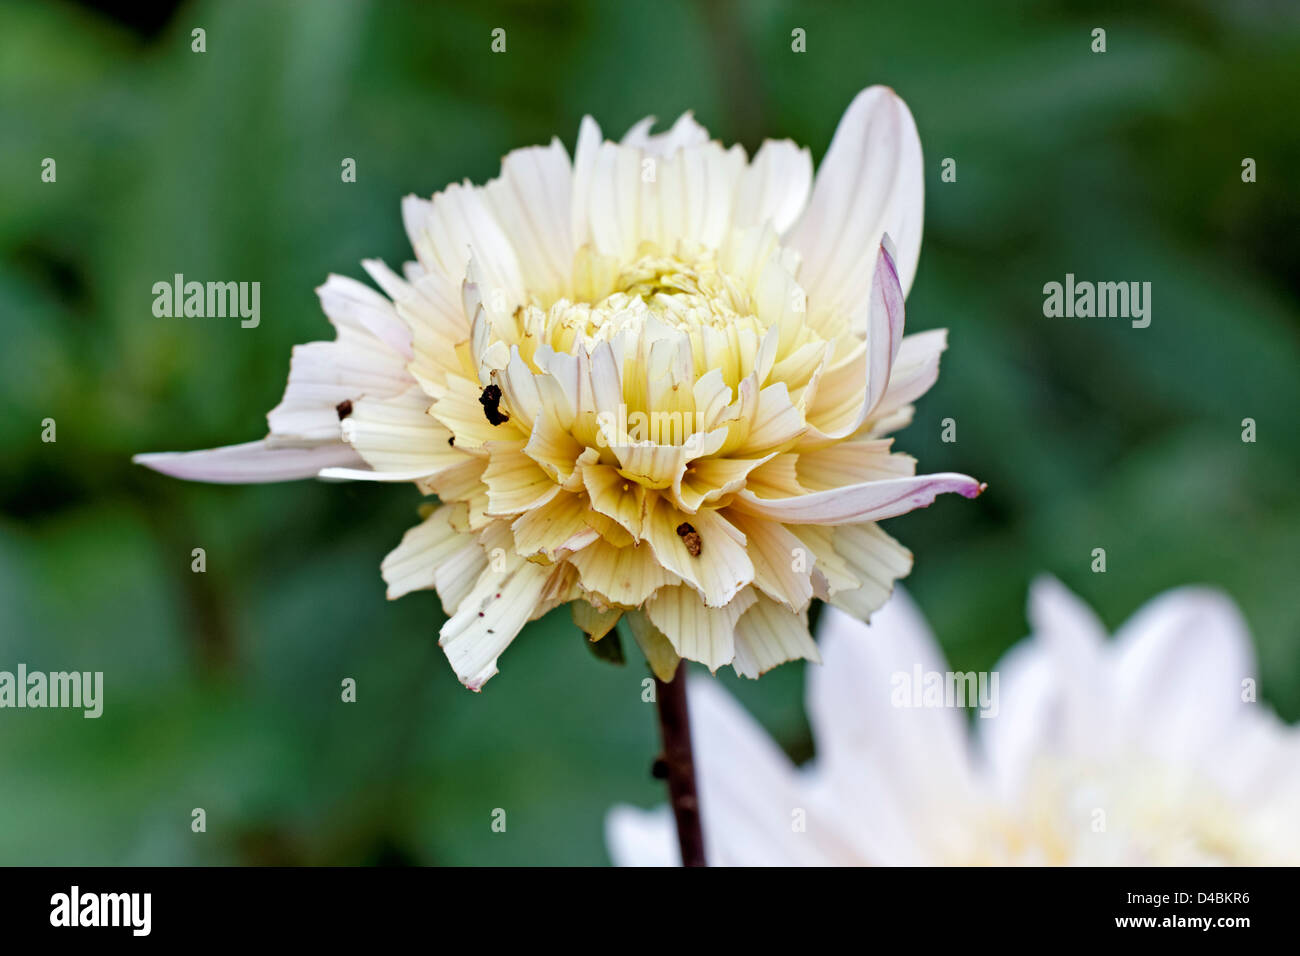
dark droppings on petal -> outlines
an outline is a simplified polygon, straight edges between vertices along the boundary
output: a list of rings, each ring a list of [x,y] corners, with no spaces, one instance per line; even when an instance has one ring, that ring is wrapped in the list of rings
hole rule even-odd
[[[509,421],[509,417],[499,409],[502,396],[501,388],[494,383],[484,388],[479,400],[483,406],[487,420],[491,425],[496,426]]]
[[[454,434],[448,438],[448,442],[447,442],[449,446],[454,446],[455,440]]]
[[[342,421],[351,415],[353,410],[353,404],[351,400],[346,399],[336,405],[336,412],[339,420]]]
[[[676,528],[676,532],[682,539],[685,546],[692,557],[697,557],[701,554],[702,548],[702,538],[691,524],[684,522]]]

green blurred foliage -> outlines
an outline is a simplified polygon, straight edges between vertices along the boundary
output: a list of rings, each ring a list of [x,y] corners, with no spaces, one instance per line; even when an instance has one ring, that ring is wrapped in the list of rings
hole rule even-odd
[[[601,863],[603,811],[618,800],[651,805],[662,797],[647,768],[657,744],[637,660],[620,670],[591,658],[563,609],[527,629],[481,696],[462,690],[435,645],[442,612],[429,592],[386,603],[377,564],[415,517],[414,489],[320,484],[221,488],[176,482],[131,466],[134,451],[205,447],[261,437],[264,413],[280,399],[291,345],[331,335],[311,291],[332,271],[359,277],[361,257],[409,258],[398,210],[401,195],[493,176],[504,151],[557,135],[571,148],[583,112],[617,135],[646,113],[668,120],[689,108],[724,142],[791,136],[822,156],[840,113],[860,87],[887,82],[910,102],[927,155],[927,225],[908,328],[952,330],[942,377],[899,442],[927,471],[964,470],[990,483],[977,503],[949,499],[890,525],[918,556],[909,584],[958,668],[986,668],[1025,631],[1023,596],[1036,572],[1056,573],[1114,626],[1161,589],[1197,581],[1222,587],[1240,603],[1257,639],[1264,697],[1290,720],[1300,717],[1298,330],[1296,71],[1300,24],[1290,3],[1095,5],[1071,2],[857,4],[639,2],[430,4],[210,2],[184,4],[157,32],[140,32],[76,5],[23,3],[0,6],[0,453],[5,461],[0,529],[0,668],[105,670],[105,716],[89,722],[73,711],[0,712],[0,863]],[[1043,318],[1041,287],[1069,271],[1081,278],[1151,281],[1155,316],[1146,331],[1112,320]],[[151,285],[174,274],[262,282],[262,325],[246,331],[233,320],[155,319]],[[789,664],[756,683],[725,679],[798,760],[813,752],[802,708],[802,667]],[[1108,53],[1089,51],[1092,27],[1108,29]],[[940,182],[940,158],[958,159],[958,182]],[[1092,548],[1108,549],[1108,573],[1089,572]],[[508,53],[489,53],[491,29],[507,29]],[[339,702],[342,678],[358,680],[358,703]],[[190,833],[191,808],[206,808],[208,833]],[[341,158],[357,159],[358,182],[340,182]],[[207,549],[207,573],[190,572],[191,548]],[[191,28],[207,30],[207,53],[190,52]],[[1242,418],[1258,421],[1258,443],[1241,443]],[[57,159],[57,184],[39,181],[45,156]],[[807,54],[791,53],[792,28],[807,30]],[[57,419],[58,443],[39,441],[44,418]],[[1258,183],[1240,181],[1245,156],[1258,161]],[[945,417],[957,419],[957,443],[938,440]],[[508,811],[506,833],[489,828],[496,807]]]

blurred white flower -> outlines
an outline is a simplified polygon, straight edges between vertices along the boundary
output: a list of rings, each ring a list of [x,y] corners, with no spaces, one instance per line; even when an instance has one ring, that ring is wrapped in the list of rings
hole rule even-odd
[[[1171,590],[1142,607],[1110,641],[1093,612],[1052,578],[1035,582],[1028,607],[1034,635],[1011,649],[1000,662],[997,705],[973,720],[957,707],[895,707],[904,674],[947,671],[942,654],[919,613],[900,589],[868,625],[828,606],[817,629],[825,666],[808,669],[807,704],[816,747],[815,759],[798,769],[729,695],[713,682],[692,681],[690,689],[703,821],[708,858],[719,865],[1163,865],[1300,863],[1300,729],[1286,725],[1254,697],[1255,667],[1249,635],[1235,604],[1218,592],[1199,588]],[[607,843],[616,864],[669,865],[678,862],[671,821],[666,812],[617,807],[607,818]]]
[[[888,434],[910,421],[913,401],[934,384],[945,331],[903,337],[903,301],[916,269],[922,228],[923,171],[919,139],[909,110],[891,90],[873,86],[849,105],[814,181],[810,153],[788,141],[767,141],[750,160],[739,145],[726,150],[686,113],[665,134],[649,135],[653,119],[637,124],[620,143],[607,142],[592,119],[582,121],[573,162],[559,142],[510,152],[492,183],[452,185],[429,200],[407,196],[401,211],[417,259],[399,276],[377,261],[364,265],[383,293],[333,275],[318,292],[339,337],[296,348],[284,400],[269,415],[270,435],[261,441],[198,453],[139,455],[136,461],[183,479],[238,482],[314,477],[409,482],[439,499],[382,564],[391,597],[435,587],[449,616],[439,640],[462,683],[477,691],[497,670],[497,659],[527,622],[566,602],[592,641],[605,637],[622,616],[659,676],[670,679],[681,656],[755,677],[785,660],[817,655],[806,625],[806,607],[818,595],[864,616],[880,605],[913,557],[875,522],[929,505],[939,493],[979,494],[979,483],[961,474],[915,475],[915,460],[892,451]]]

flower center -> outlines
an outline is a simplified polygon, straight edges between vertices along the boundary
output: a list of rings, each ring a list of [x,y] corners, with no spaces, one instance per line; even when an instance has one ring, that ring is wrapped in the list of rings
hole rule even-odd
[[[1146,757],[1093,766],[1057,762],[1039,765],[1030,777],[1022,800],[1015,809],[989,805],[978,813],[984,820],[970,830],[979,837],[949,843],[947,857],[952,863],[1004,865],[1010,863],[1042,865],[1184,865],[1237,864],[1271,858],[1268,843],[1231,804],[1229,798],[1209,780],[1189,770]],[[1291,848],[1271,851],[1287,854]]]
[[[523,307],[518,315],[524,334],[561,352],[573,353],[579,345],[588,350],[625,332],[640,337],[654,322],[694,339],[706,328],[733,334],[747,328],[761,335],[767,326],[757,316],[752,296],[743,283],[722,271],[712,253],[702,249],[681,249],[670,255],[647,243],[636,260],[624,265],[581,249],[576,259],[574,296],[545,305],[535,301]]]

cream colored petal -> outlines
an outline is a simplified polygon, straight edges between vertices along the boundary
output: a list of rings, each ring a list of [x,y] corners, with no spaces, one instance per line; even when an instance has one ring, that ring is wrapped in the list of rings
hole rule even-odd
[[[940,358],[947,345],[947,330],[939,329],[904,336],[892,369],[887,390],[870,416],[874,422],[910,404],[927,392],[938,378]]]
[[[673,679],[680,664],[681,658],[667,637],[652,623],[644,612],[639,610],[632,610],[624,613],[623,618],[627,625],[627,629],[637,643],[656,677],[661,681],[668,682]]]
[[[710,248],[719,248],[730,230],[736,192],[745,164],[743,149],[724,150],[718,143],[710,142],[678,149],[669,157],[651,155],[640,147],[606,142],[593,146],[581,138],[587,132],[585,125],[579,144],[574,183],[574,224],[576,244],[590,242],[596,251],[631,262],[643,241],[650,241],[665,249],[672,249],[680,239],[695,242]]]
[[[761,390],[747,436],[735,451],[737,456],[753,457],[785,450],[801,436],[807,428],[803,412],[791,402],[785,382],[778,382]]]
[[[725,511],[725,517],[745,535],[747,552],[755,568],[754,584],[768,596],[783,603],[792,611],[805,609],[813,596],[811,574],[815,564],[815,555],[810,555],[804,541],[779,523],[733,510]]]
[[[762,498],[786,498],[805,494],[809,491],[799,483],[797,472],[798,454],[781,452],[757,468],[748,476],[746,487],[754,494]]]
[[[387,597],[392,600],[414,590],[435,588],[437,570],[446,561],[460,552],[466,543],[476,545],[473,539],[457,531],[450,523],[450,516],[455,506],[444,505],[435,509],[419,524],[408,530],[397,547],[385,557],[381,565],[381,574],[387,585]]]
[[[641,237],[640,183],[642,154],[639,150],[605,142],[595,147],[589,171],[585,180],[575,177],[575,237],[586,235],[597,252],[627,260],[633,257]]]
[[[471,690],[478,691],[497,671],[497,659],[531,617],[550,579],[559,569],[522,561],[504,571],[496,571],[490,562],[455,614],[442,626],[439,643],[462,683]]]
[[[819,378],[814,402],[808,413],[811,437],[819,435],[835,440],[849,436],[858,430],[886,393],[890,372],[902,340],[905,320],[903,293],[887,235],[879,248],[869,294],[865,299],[861,321],[865,329],[865,350],[853,353],[852,363],[842,358]]]
[[[704,504],[715,501],[745,486],[748,474],[773,457],[775,453],[759,458],[703,458],[691,462],[669,492],[671,499],[680,510],[693,514]]]
[[[679,481],[686,467],[686,462],[692,455],[692,449],[685,445],[666,445],[647,442],[643,444],[617,445],[611,449],[619,460],[618,474],[648,489],[665,489]]]
[[[833,541],[836,552],[842,556],[852,573],[861,583],[859,588],[836,591],[830,600],[837,606],[864,620],[881,607],[892,593],[895,581],[911,572],[913,558],[912,553],[875,524],[837,526],[833,531]]]
[[[523,300],[526,290],[518,260],[510,241],[492,212],[484,190],[469,185],[452,184],[429,200],[407,195],[402,204],[403,219],[413,248],[421,264],[430,272],[439,272],[458,287],[464,281],[471,252],[481,267],[485,285],[484,297],[497,290],[517,304]]]
[[[681,579],[675,574],[663,568],[649,545],[645,543],[618,548],[600,539],[568,557],[568,561],[579,570],[581,587],[586,591],[594,592],[610,603],[631,607],[640,606],[659,588],[680,583]]]
[[[580,465],[585,487],[595,511],[610,517],[637,539],[641,536],[644,520],[643,516],[647,494],[644,488],[619,474],[615,468],[602,464],[585,462]]]
[[[574,439],[570,432],[559,424],[548,409],[537,416],[524,451],[558,484],[565,485],[578,467],[580,460],[595,461],[598,456],[593,449],[587,449]],[[593,453],[583,459],[584,451]]]
[[[648,495],[647,500],[648,511],[643,529],[643,536],[651,544],[660,563],[697,589],[709,607],[725,606],[754,579],[754,567],[746,552],[746,539],[738,529],[714,510],[704,509],[693,515],[688,515],[675,508],[668,500],[657,495]],[[699,537],[701,547],[697,556],[691,554],[678,530],[684,523],[690,525]]]
[[[487,465],[487,457],[470,457],[460,464],[429,477],[423,484],[425,493],[435,494],[445,502],[462,501],[481,491],[486,496],[486,488],[481,479]]]
[[[567,153],[557,138],[548,145],[514,150],[504,158],[500,178],[487,183],[484,189],[491,209],[514,247],[525,288],[549,302],[566,292],[574,251],[570,222],[572,171]]]
[[[906,455],[891,453],[892,438],[862,441],[849,441],[810,452],[800,452],[797,467],[800,484],[811,492],[845,487],[863,482],[914,476],[916,460]]]
[[[515,551],[524,558],[541,554],[553,560],[566,551],[571,552],[588,545],[597,533],[587,519],[590,512],[587,496],[561,492],[541,505],[528,510],[512,523]]]
[[[666,636],[680,656],[701,662],[712,671],[732,661],[735,655],[734,634],[738,619],[756,600],[753,589],[745,589],[724,607],[705,606],[696,590],[683,586],[661,588],[646,604],[644,611],[657,628]]]
[[[721,423],[724,415],[733,400],[733,390],[725,383],[721,370],[713,368],[697,379],[692,387],[698,426],[711,431]]]
[[[451,432],[427,413],[432,401],[420,386],[411,386],[407,391],[391,399],[363,398],[353,403],[350,413],[340,424],[343,437],[376,472],[421,477],[431,475],[463,462],[468,455],[450,443]]]
[[[488,556],[475,536],[469,533],[461,533],[457,550],[440,563],[435,572],[435,588],[441,600],[444,613],[451,617],[470,593],[488,567]],[[457,517],[468,507],[463,503],[457,503],[450,522],[453,527],[466,527],[466,523]]]
[[[482,479],[488,487],[489,516],[513,516],[541,506],[561,492],[560,488],[535,461],[523,453],[523,442],[492,442],[489,446],[488,464]]]
[[[282,401],[267,415],[271,433],[278,447],[339,442],[339,404],[366,396],[387,397],[401,393],[413,383],[405,367],[411,351],[410,333],[388,300],[360,282],[333,275],[317,291],[324,310],[338,332],[334,342],[314,342],[293,347],[288,383]]]
[[[760,595],[757,600],[740,618],[736,626],[734,668],[740,676],[756,679],[774,667],[789,660],[804,659],[819,663],[821,659],[816,645],[808,629],[806,610],[796,613],[778,603]]]
[[[835,550],[833,538],[835,528],[828,526],[798,525],[787,529],[802,541],[806,549],[799,564],[810,568],[815,596],[824,601],[829,600],[836,592],[858,588],[862,584],[854,575],[848,562]]]
[[[468,341],[470,333],[469,317],[464,314],[461,288],[441,273],[426,274],[409,287],[409,292],[401,299],[394,299],[397,313],[411,330],[413,356],[407,367],[408,372],[434,397],[439,397],[449,376],[467,377],[471,371],[457,347]]]
[[[575,625],[593,642],[599,641],[614,629],[624,612],[620,608],[599,609],[584,600],[575,600],[570,605],[571,612]]]
[[[813,166],[810,152],[789,140],[767,140],[761,146],[741,178],[736,208],[735,225],[740,226],[761,225],[769,221],[778,232],[784,232],[796,221],[805,208],[813,182]]]
[[[487,418],[485,409],[480,400],[484,388],[475,382],[456,377],[448,380],[448,391],[431,405],[430,414],[447,428],[456,437],[456,446],[463,451],[484,454],[484,442],[522,440],[528,437],[511,418],[498,425],[491,424]],[[509,407],[499,409],[509,417]]]

